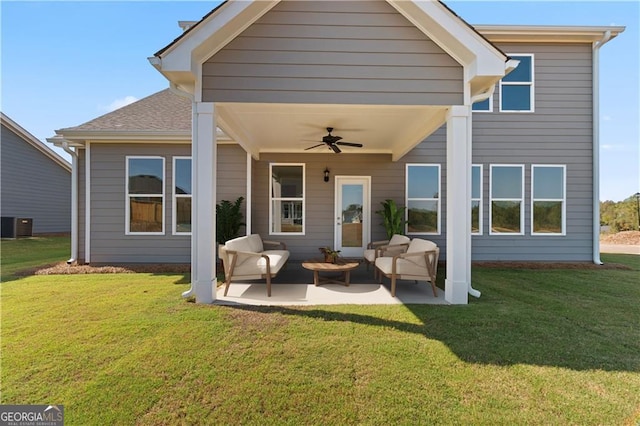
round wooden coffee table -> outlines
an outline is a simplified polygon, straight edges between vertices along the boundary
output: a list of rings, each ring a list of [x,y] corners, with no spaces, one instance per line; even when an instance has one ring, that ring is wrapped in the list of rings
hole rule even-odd
[[[355,260],[338,259],[335,263],[327,263],[322,259],[313,259],[302,262],[302,267],[308,270],[313,271],[314,275],[314,285],[317,286],[321,284],[330,283],[341,284],[345,286],[349,286],[350,276],[350,271],[355,269],[359,266],[359,262]],[[325,272],[340,273],[336,276],[320,276],[320,272]]]

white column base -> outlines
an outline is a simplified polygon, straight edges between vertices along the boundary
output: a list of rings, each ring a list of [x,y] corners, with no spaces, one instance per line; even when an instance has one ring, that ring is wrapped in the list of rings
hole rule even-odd
[[[456,281],[448,279],[445,279],[445,301],[451,304],[468,304],[469,284],[465,281]]]

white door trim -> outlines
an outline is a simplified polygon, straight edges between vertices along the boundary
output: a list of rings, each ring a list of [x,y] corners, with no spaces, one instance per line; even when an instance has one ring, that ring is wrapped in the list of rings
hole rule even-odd
[[[341,251],[341,255],[345,257],[362,257],[367,245],[370,240],[371,230],[371,176],[335,176],[334,221],[334,248]],[[362,221],[363,225],[362,234],[362,247],[357,248],[353,247],[343,248],[341,243],[342,229],[341,227],[342,223],[342,191],[341,189],[344,184],[363,184],[363,204]]]

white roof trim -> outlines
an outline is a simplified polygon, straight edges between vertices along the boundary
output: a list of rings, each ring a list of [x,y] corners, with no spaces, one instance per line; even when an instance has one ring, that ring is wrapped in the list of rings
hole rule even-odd
[[[476,30],[492,42],[563,42],[590,43],[600,41],[606,32],[610,31],[613,38],[625,30],[625,26],[544,26],[522,25],[473,25]]]
[[[262,16],[278,4],[280,0],[245,1],[239,0],[229,0],[182,37],[172,43],[156,57],[149,58],[150,62],[170,81],[189,93],[194,93],[201,64],[216,53]],[[465,68],[466,81],[471,83],[471,95],[492,85],[505,75],[505,66],[506,56],[439,1],[387,0],[387,2],[450,55]]]
[[[61,146],[65,141],[71,144],[71,146],[84,146],[85,141],[93,142],[116,143],[125,142],[174,143],[172,142],[187,143],[191,143],[192,139],[191,131],[105,131],[81,130],[77,131],[71,130],[66,130],[53,137],[46,140],[56,146]],[[216,137],[218,142],[223,143],[236,143],[218,127]]]
[[[32,146],[69,172],[71,172],[71,164],[42,142],[10,118],[5,114],[0,112],[0,117],[3,125],[4,125]]]
[[[225,46],[247,28],[278,3],[281,0],[263,0],[257,1],[229,0],[224,3],[213,13],[205,18],[186,34],[172,44],[157,57],[152,57],[148,60],[170,81],[174,83],[180,88],[192,94],[201,64]]]

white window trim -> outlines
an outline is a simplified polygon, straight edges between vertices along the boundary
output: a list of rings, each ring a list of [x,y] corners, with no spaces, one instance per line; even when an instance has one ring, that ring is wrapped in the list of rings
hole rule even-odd
[[[409,208],[409,195],[408,197],[409,187],[408,176],[409,168],[414,166],[425,167],[436,167],[438,171],[438,181],[437,185],[439,198],[411,198],[411,200],[426,201],[437,201],[437,232],[409,232],[408,224],[405,224],[405,234],[418,235],[441,235],[441,226],[442,216],[441,212],[442,204],[441,199],[442,191],[441,184],[442,180],[441,175],[441,165],[433,163],[407,163],[405,167],[405,220],[408,220]]]
[[[489,187],[489,235],[504,236],[518,236],[525,235],[524,225],[525,223],[524,214],[525,192],[524,193],[525,187],[524,183],[525,179],[524,171],[525,169],[523,164],[490,164]],[[492,203],[495,201],[520,201],[520,233],[492,232]],[[492,190],[493,172],[493,168],[503,168],[506,167],[516,167],[521,169],[521,198],[493,198]]]
[[[494,111],[493,104],[493,100],[494,96],[493,92],[489,98],[488,97],[489,103],[489,109],[487,110],[474,110],[473,107],[474,104],[472,104],[472,110],[471,108],[472,113],[489,113]]]
[[[174,156],[172,166],[172,235],[183,236],[188,236],[192,235],[192,232],[177,232],[177,198],[188,198],[193,199],[193,194],[177,194],[175,189],[176,187],[176,164],[177,160],[192,160],[192,156]],[[192,205],[193,208],[193,202]]]
[[[566,190],[566,165],[556,164],[531,164],[531,194],[530,209],[531,213],[530,222],[531,236],[566,236],[566,201],[567,197]],[[561,225],[562,229],[561,233],[539,233],[534,232],[534,201],[562,201],[562,221]],[[562,188],[563,198],[561,199],[545,198],[534,199],[534,174],[536,168],[562,168],[563,172]]]
[[[531,113],[535,112],[535,59],[534,54],[528,53],[507,53],[507,56],[511,57],[518,56],[526,56],[531,58],[531,82],[505,82],[501,79],[499,83],[499,112],[512,113]],[[503,85],[506,86],[511,85],[515,85],[522,86],[526,85],[530,86],[530,110],[507,110],[503,109],[502,103],[503,97],[503,93],[502,89]]]
[[[475,201],[479,202],[479,232],[471,232],[471,235],[483,235],[483,179],[484,181],[483,172],[483,164],[472,164],[472,170],[474,166],[480,168],[480,183],[479,181],[480,189],[480,198],[474,198],[471,193],[471,202]],[[470,208],[471,210],[471,205]]]
[[[165,158],[161,156],[126,156],[125,159],[125,235],[133,235],[137,236],[146,235],[165,235],[166,217],[165,193],[166,181],[166,163]],[[132,195],[129,192],[129,161],[133,159],[158,159],[162,160],[162,174],[163,181],[161,199],[162,197],[162,232],[134,232],[130,231],[130,199]],[[156,198],[160,196],[160,194],[134,194],[133,197],[151,197]]]
[[[269,163],[269,194],[268,198],[269,202],[269,235],[282,235],[286,236],[305,235],[306,231],[306,167],[305,163]],[[302,200],[302,232],[275,232],[272,230],[273,224],[273,200],[286,201],[299,201]],[[283,197],[275,198],[272,196],[273,192],[273,172],[272,170],[274,166],[298,166],[302,167],[302,197]]]

